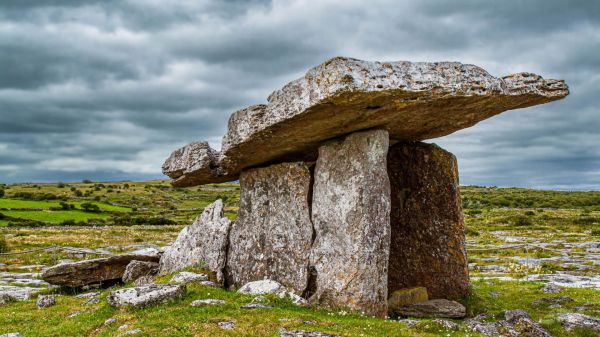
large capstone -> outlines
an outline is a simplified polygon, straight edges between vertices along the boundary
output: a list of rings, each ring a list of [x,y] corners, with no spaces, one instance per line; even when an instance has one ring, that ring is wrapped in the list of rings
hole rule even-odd
[[[522,73],[496,78],[477,66],[452,62],[368,62],[350,58],[336,57],[308,71],[303,77],[289,83],[269,96],[266,104],[250,106],[232,114],[219,152],[210,148],[206,142],[193,144],[175,151],[163,166],[163,172],[172,178],[174,186],[186,186],[235,180],[243,169],[275,162],[307,160],[315,160],[320,145],[326,140],[369,128],[382,128],[388,130],[391,140],[418,141],[447,135],[507,110],[522,108],[561,99],[568,94],[568,88],[562,80],[545,80],[540,76],[529,73]]]
[[[410,287],[426,287],[430,298],[458,298],[468,294],[468,275],[465,242],[465,232],[458,181],[457,163],[453,155],[435,145],[416,142],[397,144],[389,148],[388,167],[391,189],[391,238],[388,285],[389,292]]]
[[[311,179],[310,164],[303,162],[293,162],[274,165],[262,168],[251,169],[243,172],[240,177],[240,202],[238,216],[231,229],[226,275],[227,283],[234,286],[240,286],[251,281],[261,280],[266,278],[277,281],[301,295],[306,288],[308,264],[313,231],[310,216],[310,193]]]
[[[170,273],[191,266],[200,266],[215,273],[218,281],[223,283],[223,271],[226,261],[228,238],[231,222],[228,218],[224,217],[223,206],[223,201],[219,199],[207,206],[191,225],[182,230],[173,244],[166,249],[160,260],[160,273]]]
[[[316,235],[311,254],[311,275],[312,281],[309,287],[311,302],[333,307],[346,307],[372,315],[383,316],[387,314],[387,273],[390,238],[390,188],[386,165],[386,158],[389,146],[388,131],[376,130],[354,133],[344,138],[322,146],[319,150],[319,156],[315,167],[312,217]]]
[[[42,277],[45,281],[51,284],[69,287],[79,287],[92,284],[120,282],[127,266],[133,260],[149,262],[158,262],[159,258],[155,255],[135,254],[123,254],[110,257],[59,264],[49,268],[43,272]]]

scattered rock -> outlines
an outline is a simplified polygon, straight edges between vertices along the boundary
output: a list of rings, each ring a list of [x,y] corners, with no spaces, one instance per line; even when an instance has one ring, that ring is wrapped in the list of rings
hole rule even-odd
[[[83,312],[79,311],[76,311],[72,313],[67,316],[67,318],[73,318],[78,316]]]
[[[259,295],[254,298],[252,302],[258,302],[258,303],[262,302],[266,302],[267,300],[267,298],[263,296],[261,296]]]
[[[261,303],[249,303],[244,305],[243,305],[239,308],[244,309],[269,309],[274,307],[272,306],[267,304]]]
[[[210,281],[202,281],[198,283],[203,286],[217,288],[221,288],[221,285],[218,284],[214,282]]]
[[[352,133],[343,139],[333,141],[320,147],[314,173],[312,215],[315,237],[311,253],[310,266],[314,270],[315,280],[309,287],[308,293],[310,302],[331,307],[345,307],[370,315],[384,317],[387,313],[387,273],[390,244],[390,185],[386,164],[389,141],[388,132],[383,129]]]
[[[110,325],[116,322],[116,318],[111,318],[113,317],[106,319],[104,323],[105,327],[106,326]]]
[[[552,337],[540,324],[536,322],[531,319],[527,312],[519,309],[514,310],[509,310],[504,313],[506,321],[511,324],[513,329],[520,333],[520,336],[533,337]]]
[[[39,292],[40,289],[28,287],[3,286],[0,286],[0,302],[5,302],[7,303],[13,301],[21,301],[30,300],[31,296]]]
[[[562,296],[558,297],[545,297],[538,300],[533,301],[532,304],[536,305],[540,304],[557,303],[571,302],[575,301],[570,297],[566,296]]]
[[[457,302],[444,299],[436,299],[427,301],[415,303],[411,305],[397,308],[393,312],[401,316],[418,317],[428,317],[451,318],[463,318],[466,314],[466,308],[461,304]]]
[[[75,296],[76,298],[81,299],[88,299],[93,298],[100,295],[100,292],[91,292],[89,293],[79,294]]]
[[[206,299],[202,300],[196,300],[191,303],[191,306],[194,307],[199,307],[213,305],[221,305],[225,304],[225,301],[224,300],[214,299]]]
[[[217,323],[217,325],[222,329],[226,330],[230,330],[235,328],[235,323],[230,321],[222,321]]]
[[[446,330],[457,331],[459,330],[459,326],[457,323],[447,320],[440,319],[436,319],[432,322],[440,326]]]
[[[0,335],[0,337],[22,337],[24,336],[19,333],[6,333],[8,334],[4,334]]]
[[[279,294],[287,292],[286,288],[278,282],[271,280],[267,279],[265,280],[255,281],[247,283],[238,289],[238,293],[249,295],[272,294]]]
[[[568,332],[575,328],[586,328],[596,332],[600,332],[600,319],[582,314],[578,313],[566,313],[558,316],[557,319],[564,327]]]
[[[129,326],[128,324],[124,324],[120,326],[116,329],[118,330],[121,331],[119,330],[124,330],[130,327]]]
[[[139,329],[135,329],[124,332],[118,335],[118,337],[123,336],[135,335],[143,332],[142,331],[142,330],[138,328]]]
[[[231,221],[224,216],[222,199],[218,199],[213,203],[207,206],[191,225],[186,227],[181,231],[173,244],[166,249],[160,260],[160,272],[164,274],[174,272],[190,266],[196,266],[200,264],[205,268],[215,273],[218,282],[222,283],[224,279],[223,270],[226,264],[228,237],[231,225]]]
[[[391,232],[388,275],[388,290],[420,286],[426,287],[430,298],[459,298],[469,295],[469,280],[465,242],[465,231],[459,187],[456,157],[436,145],[417,142],[401,143],[390,146],[387,156],[387,170],[390,179],[391,193],[391,216],[390,220]]]
[[[398,321],[399,323],[411,328],[414,327],[419,324],[420,321],[419,320],[409,319],[399,319]]]
[[[127,266],[133,260],[153,262],[158,262],[158,257],[149,255],[122,254],[105,258],[94,259],[56,265],[45,270],[42,274],[42,278],[48,283],[58,285],[70,287],[78,287],[98,283],[116,281],[120,281]]]
[[[122,277],[123,282],[132,282],[143,276],[153,275],[157,273],[159,264],[155,262],[151,262],[132,260],[127,266]]]
[[[145,275],[147,276],[142,276],[138,278],[133,282],[134,286],[138,287],[141,286],[152,284],[154,283],[154,277],[150,275]]]
[[[389,296],[388,301],[388,310],[392,311],[396,308],[405,306],[410,305],[414,303],[427,301],[429,299],[428,296],[427,289],[424,287],[414,287],[412,288],[408,288],[400,289],[395,291]]]
[[[342,337],[337,335],[333,335],[321,332],[315,332],[300,330],[288,330],[284,328],[280,328],[279,331],[279,336],[282,337]]]
[[[36,304],[38,309],[40,309],[50,307],[55,305],[56,304],[55,297],[54,295],[38,295],[38,298]]]
[[[388,130],[392,139],[421,140],[440,137],[473,125],[482,120],[507,110],[532,106],[563,98],[569,93],[564,81],[546,80],[535,74],[523,73],[497,78],[477,66],[450,62],[370,62],[337,56],[310,70],[303,76],[271,94],[266,105],[255,105],[233,113],[229,120],[227,133],[223,138],[220,153],[210,148],[207,143],[185,147],[173,153],[163,167],[163,172],[174,179],[173,185],[180,187],[236,180],[241,170],[248,167],[259,167],[285,157],[288,161],[315,159],[318,148],[323,141],[361,130],[379,127]]]
[[[204,274],[200,274],[191,272],[180,272],[173,276],[169,282],[171,284],[186,284],[194,282],[199,282],[206,281],[208,280],[208,276]]]
[[[487,317],[483,315],[479,315],[467,321],[467,327],[474,332],[480,333],[486,336],[494,337],[499,336],[498,324],[494,322],[482,322]]]
[[[95,298],[91,298],[87,300],[84,303],[84,304],[89,305],[97,304],[101,301],[99,299]]]
[[[163,303],[183,297],[186,289],[185,285],[157,285],[150,285],[132,288],[123,289],[110,292],[106,299],[109,305],[118,307],[122,306],[141,307],[153,304]]]
[[[540,290],[545,293],[560,293],[563,291],[562,288],[554,283],[550,282],[541,287]]]
[[[240,176],[240,198],[238,215],[231,228],[230,241],[227,261],[226,274],[227,284],[238,286],[254,280],[273,279],[285,285],[297,294],[301,294],[307,287],[309,259],[313,232],[313,228],[310,216],[311,164],[303,162],[277,164],[243,171]]]

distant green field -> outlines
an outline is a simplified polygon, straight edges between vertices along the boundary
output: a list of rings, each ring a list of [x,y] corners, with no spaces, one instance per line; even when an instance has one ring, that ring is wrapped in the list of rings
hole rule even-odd
[[[35,208],[48,209],[51,207],[60,207],[59,201],[38,201],[28,200],[12,199],[0,198],[0,208]],[[97,205],[102,209],[106,211],[127,212],[132,209],[124,207],[110,205],[102,203],[92,202]],[[77,208],[81,208],[81,202],[73,201],[67,202],[76,206]]]
[[[74,210],[72,211],[39,211],[35,212],[27,211],[1,211],[4,215],[15,218],[27,219],[52,223],[59,223],[66,220],[82,221],[86,221],[90,219],[106,219],[110,215],[103,213],[91,213]]]

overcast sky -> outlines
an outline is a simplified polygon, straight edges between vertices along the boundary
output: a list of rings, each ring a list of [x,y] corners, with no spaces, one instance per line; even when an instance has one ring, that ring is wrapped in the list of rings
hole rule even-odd
[[[572,93],[567,99],[536,107],[510,111],[443,138],[432,140],[458,156],[461,184],[571,189],[600,189],[600,1],[501,1],[485,2],[476,0],[448,1],[270,1],[58,0],[54,1],[0,0],[0,182],[110,180],[163,178],[159,167],[171,151],[194,140],[208,140],[218,149],[230,113],[247,105],[265,102],[269,93],[327,59],[336,55],[382,61],[457,61],[479,65],[496,77],[527,70],[548,78],[566,79]]]

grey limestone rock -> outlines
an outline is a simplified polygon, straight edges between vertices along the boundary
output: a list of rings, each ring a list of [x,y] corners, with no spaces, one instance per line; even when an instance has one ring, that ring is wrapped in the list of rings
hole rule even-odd
[[[385,316],[387,312],[387,275],[390,240],[390,184],[387,172],[386,159],[389,145],[388,140],[388,132],[383,130],[372,130],[352,134],[342,139],[331,142],[320,147],[314,175],[312,218],[315,231],[315,240],[311,251],[310,264],[314,279],[313,284],[309,285],[309,302],[332,307],[345,307],[363,312],[368,315]]]
[[[148,305],[168,302],[183,297],[187,288],[183,285],[172,285],[156,284],[132,288],[126,288],[110,292],[106,299],[109,305],[117,307],[125,306],[138,307],[143,307]]]

